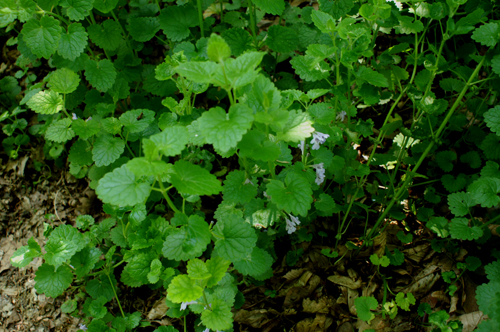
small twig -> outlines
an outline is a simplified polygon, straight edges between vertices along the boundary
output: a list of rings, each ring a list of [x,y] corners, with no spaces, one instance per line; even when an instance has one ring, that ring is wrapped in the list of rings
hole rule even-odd
[[[59,193],[60,189],[56,192],[56,193],[53,204],[56,217],[58,218],[58,220],[62,222],[62,221],[58,214],[56,205],[57,197]]]

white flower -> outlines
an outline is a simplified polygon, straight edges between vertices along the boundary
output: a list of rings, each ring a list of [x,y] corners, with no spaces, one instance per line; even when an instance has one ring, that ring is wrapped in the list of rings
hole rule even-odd
[[[195,301],[191,301],[189,302],[182,302],[181,305],[180,309],[181,311],[186,309],[188,305],[193,304],[197,304],[197,302]]]
[[[326,142],[326,140],[329,136],[328,134],[324,134],[319,132],[314,132],[313,134],[313,138],[310,143],[313,144],[312,148],[313,150],[317,150],[320,148],[320,144],[322,144]]]
[[[86,119],[85,122],[89,122],[87,121],[92,120],[92,117],[90,117]]]
[[[296,231],[296,225],[297,227],[300,223],[300,219],[299,221],[298,217],[295,217],[289,214],[290,219],[289,219],[285,217],[286,225],[286,229],[289,235]]]
[[[305,142],[303,139],[298,145],[298,146],[301,150],[302,151],[302,155],[304,155],[305,149]]]
[[[336,120],[341,120],[339,121],[343,122],[347,114],[346,111],[341,111],[338,115],[337,113]]]
[[[83,324],[79,324],[79,329],[84,330],[82,331],[86,331],[88,328],[87,329],[86,325]]]
[[[396,0],[386,0],[386,2],[394,2],[397,8],[401,11],[403,8],[403,7],[402,3]]]
[[[254,186],[256,186],[249,180],[251,179],[246,179],[244,183],[246,186],[246,184],[250,184]]]
[[[72,113],[72,120],[74,120],[78,119],[78,118],[76,114],[77,113]]]
[[[310,165],[315,169],[316,173],[316,178],[315,183],[319,185],[324,182],[325,178],[325,174],[324,163],[319,163],[321,164]]]
[[[267,195],[266,191],[263,191],[263,196],[269,199],[271,198]]]

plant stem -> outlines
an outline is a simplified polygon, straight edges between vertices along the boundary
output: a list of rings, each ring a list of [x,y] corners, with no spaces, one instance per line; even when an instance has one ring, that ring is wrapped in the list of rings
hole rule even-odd
[[[109,275],[110,274],[106,274],[110,282],[110,284],[116,299],[121,313],[123,318],[125,318],[125,316],[119,300],[117,294],[113,285],[113,283]]]
[[[204,26],[203,17],[202,2],[201,0],[197,0],[198,17],[199,21],[199,25],[201,33],[201,37],[204,38]]]
[[[250,18],[250,26],[252,33],[252,34],[254,41],[254,45],[257,50],[258,48],[256,32],[256,26],[254,9],[253,5],[252,0],[248,0],[248,7]]]
[[[161,189],[162,194],[166,200],[171,209],[176,213],[180,213],[180,212],[175,206],[169,197],[167,192],[171,187],[165,189],[161,180],[162,179],[157,179]]]

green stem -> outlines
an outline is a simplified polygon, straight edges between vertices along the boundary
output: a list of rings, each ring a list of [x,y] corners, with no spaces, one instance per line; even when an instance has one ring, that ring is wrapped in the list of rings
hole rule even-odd
[[[162,194],[166,200],[171,209],[176,213],[180,213],[180,212],[175,206],[168,195],[168,190],[173,187],[172,186],[166,189],[165,189],[161,180],[162,179],[158,179],[158,182],[160,186]]]
[[[125,318],[125,315],[121,306],[121,304],[118,298],[117,294],[113,285],[113,283],[109,275],[110,274],[106,274],[110,282],[110,284],[116,299],[121,313],[123,318]]]
[[[248,6],[250,18],[250,26],[252,33],[252,34],[254,41],[254,45],[257,50],[258,48],[256,32],[256,26],[254,9],[253,5],[252,0],[248,0]]]
[[[204,28],[203,17],[202,2],[201,0],[197,0],[198,17],[199,21],[199,25],[201,33],[201,37],[204,38]]]
[[[116,15],[112,9],[110,12],[113,18],[118,24],[120,28],[122,34],[124,38],[129,49],[133,51],[134,53],[135,56],[136,54],[135,49],[132,48],[128,39],[128,36],[125,31],[118,19]]]

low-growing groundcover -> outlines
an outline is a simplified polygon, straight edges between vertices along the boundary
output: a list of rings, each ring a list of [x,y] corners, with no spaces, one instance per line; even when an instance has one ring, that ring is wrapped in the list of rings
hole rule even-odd
[[[372,0],[266,1],[260,0],[234,1],[60,0],[0,0],[0,22],[6,50],[18,50],[0,81],[4,158],[16,159],[34,146],[43,145],[44,157],[31,160],[36,171],[54,165],[87,182],[103,203],[104,220],[85,214],[59,227],[47,222],[44,247],[33,238],[10,258],[15,267],[25,267],[36,257],[44,257],[35,277],[37,291],[51,297],[68,296],[62,311],[84,318],[89,332],[147,330],[233,331],[234,311],[245,305],[244,287],[264,286],[283,259],[282,246],[294,249],[286,254],[285,265],[294,266],[304,252],[303,243],[323,244],[321,255],[338,272],[327,279],[345,288],[344,300],[352,320],[369,330],[374,321],[410,317],[403,312],[418,310],[418,324],[439,331],[462,331],[462,323],[448,318],[456,312],[464,278],[473,278],[481,283],[475,293],[479,310],[490,317],[477,327],[478,332],[500,330],[500,256],[495,222],[500,218],[500,104],[500,26],[498,4],[489,0],[399,1]],[[397,274],[413,265],[411,246],[423,240],[432,251],[447,257],[452,263],[434,276],[454,302],[454,309],[419,301],[421,288],[398,286]],[[151,325],[139,312],[125,312],[120,304],[125,292],[140,287],[163,291],[170,318],[177,319],[175,327]],[[363,261],[379,290],[355,280],[356,271],[344,267],[355,260]]]

